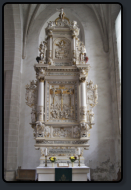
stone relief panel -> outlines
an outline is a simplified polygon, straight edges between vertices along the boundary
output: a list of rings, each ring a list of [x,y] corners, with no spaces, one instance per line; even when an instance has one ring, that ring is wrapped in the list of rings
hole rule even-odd
[[[72,81],[66,82],[52,81],[49,83],[48,81],[47,86],[47,120],[48,120],[52,122],[73,122],[77,121],[77,86],[76,82]]]
[[[80,137],[80,130],[79,126],[75,126],[73,130],[73,137],[76,138]]]
[[[53,128],[53,137],[67,138],[72,137],[72,128]]]
[[[54,40],[53,47],[53,58],[54,60],[58,60],[62,59],[63,62],[63,58],[65,60],[69,60],[71,57],[71,53],[70,55],[71,49],[71,44],[70,40],[69,40],[66,38],[58,38]]]

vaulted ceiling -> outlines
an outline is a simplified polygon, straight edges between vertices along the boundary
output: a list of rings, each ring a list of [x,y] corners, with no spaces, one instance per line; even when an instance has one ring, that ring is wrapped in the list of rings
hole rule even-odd
[[[108,25],[109,17],[111,14],[111,19],[114,21],[116,18],[120,10],[120,5],[118,4],[85,4],[85,6],[89,7],[94,13],[94,15],[96,18],[98,22],[103,40],[103,45],[105,53],[106,52],[108,52]],[[41,12],[48,8],[50,8],[50,4],[20,4],[20,9],[22,18],[23,30],[23,49],[24,49],[26,42],[27,37],[30,31],[32,25]],[[59,8],[63,5],[58,4],[58,8]],[[24,54],[23,57],[24,59]]]

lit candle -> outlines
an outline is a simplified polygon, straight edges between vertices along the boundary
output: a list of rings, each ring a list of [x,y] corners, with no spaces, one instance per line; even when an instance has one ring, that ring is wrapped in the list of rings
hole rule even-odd
[[[45,155],[47,156],[47,149],[46,147]]]
[[[78,150],[78,155],[80,155],[80,147]]]

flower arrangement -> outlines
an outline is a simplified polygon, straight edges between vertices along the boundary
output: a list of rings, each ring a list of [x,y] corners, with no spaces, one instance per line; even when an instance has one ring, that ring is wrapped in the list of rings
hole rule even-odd
[[[77,158],[76,156],[72,156],[68,158],[72,161],[70,162],[73,162],[78,159]]]
[[[56,157],[49,157],[49,158],[51,162],[55,162],[56,161]]]

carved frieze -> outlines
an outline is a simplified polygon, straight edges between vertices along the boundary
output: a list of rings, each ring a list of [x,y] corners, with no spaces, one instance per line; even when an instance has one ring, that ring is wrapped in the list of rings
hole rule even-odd
[[[73,137],[72,136],[72,128],[64,128],[60,127],[62,128],[53,128],[53,137],[67,138]]]
[[[47,150],[48,157],[49,156],[71,156],[72,155],[77,156],[78,154],[78,148],[72,147],[61,147],[57,146],[59,147],[49,147]],[[41,156],[44,156],[45,154],[45,148],[41,147],[40,150],[41,148]],[[82,157],[83,155],[83,148],[81,148],[80,153]]]

